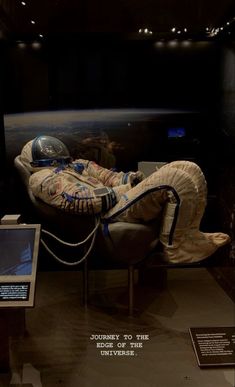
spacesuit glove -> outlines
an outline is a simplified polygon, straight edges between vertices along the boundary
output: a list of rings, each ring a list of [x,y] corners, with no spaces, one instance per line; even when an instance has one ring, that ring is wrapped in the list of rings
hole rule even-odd
[[[131,185],[131,187],[134,187],[135,186],[143,180],[144,180],[145,176],[141,171],[136,171],[138,172],[130,172],[129,177],[129,182]]]

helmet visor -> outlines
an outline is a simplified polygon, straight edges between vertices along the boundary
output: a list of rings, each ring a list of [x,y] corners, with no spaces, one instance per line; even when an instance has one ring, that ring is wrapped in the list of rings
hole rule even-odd
[[[53,161],[58,162],[56,163],[64,162],[68,161],[69,162],[71,158],[68,150],[65,144],[61,141],[56,138],[49,136],[41,136],[36,138],[33,142],[32,147],[32,152],[33,164],[38,163],[41,161],[45,162],[48,161],[48,165]]]

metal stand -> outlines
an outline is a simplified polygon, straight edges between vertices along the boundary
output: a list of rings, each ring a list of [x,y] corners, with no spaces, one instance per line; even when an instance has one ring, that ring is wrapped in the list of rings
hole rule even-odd
[[[83,266],[83,304],[86,309],[88,305],[88,263],[86,259]]]
[[[2,310],[0,314],[0,340],[1,344],[0,359],[0,371],[1,373],[5,373],[9,372],[10,368],[10,350],[8,322],[6,316],[6,311]]]
[[[129,303],[128,308],[129,316],[133,316],[134,304],[134,267],[133,265],[129,265],[128,268],[128,285],[129,299]]]
[[[2,308],[0,311],[0,342],[1,346],[0,355],[0,373],[8,373],[10,370],[10,345],[11,337],[19,337],[24,335],[26,331],[25,312],[25,308],[18,308],[8,309]]]

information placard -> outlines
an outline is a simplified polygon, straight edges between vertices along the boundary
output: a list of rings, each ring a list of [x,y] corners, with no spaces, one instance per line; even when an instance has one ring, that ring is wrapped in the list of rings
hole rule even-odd
[[[29,300],[30,286],[30,282],[22,282],[18,283],[14,282],[11,282],[7,283],[0,283],[0,301],[27,301]]]
[[[189,329],[190,335],[197,360],[199,367],[216,366],[235,366],[235,327],[201,327],[197,328],[195,327]]]

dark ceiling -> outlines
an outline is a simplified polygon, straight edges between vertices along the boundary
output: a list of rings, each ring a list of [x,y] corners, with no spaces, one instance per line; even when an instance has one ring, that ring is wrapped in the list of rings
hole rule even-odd
[[[177,36],[187,38],[197,36],[208,36],[207,27],[211,32],[228,33],[233,29],[235,11],[234,0],[135,0],[23,0],[0,0],[1,23],[10,36],[16,39],[25,37],[33,38],[41,34],[45,37],[71,34],[92,33],[105,33],[122,34],[126,36],[151,37]],[[176,28],[175,32],[170,31],[174,27]]]

